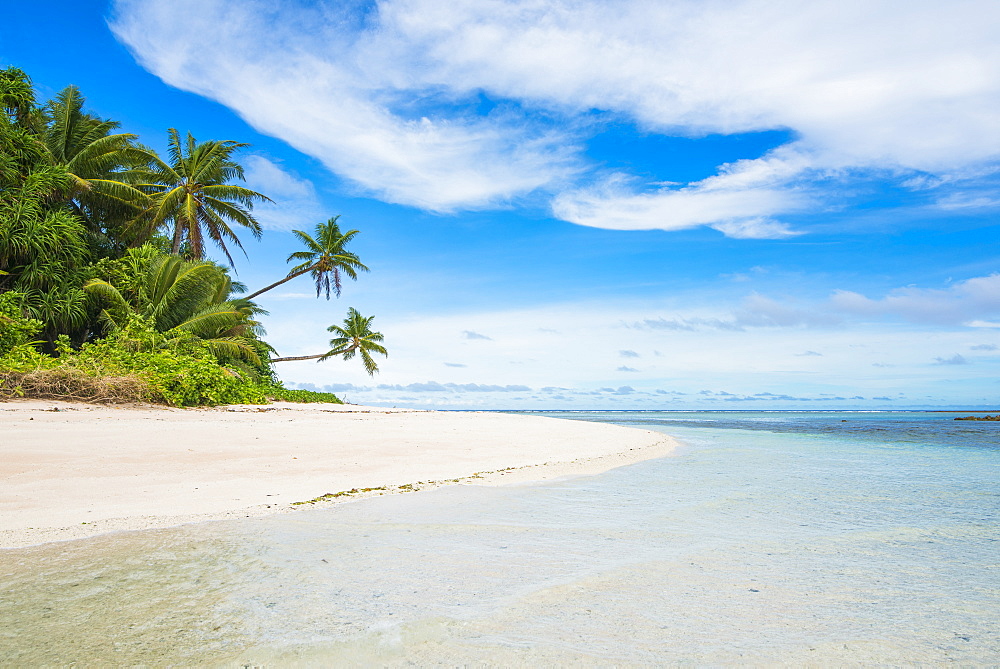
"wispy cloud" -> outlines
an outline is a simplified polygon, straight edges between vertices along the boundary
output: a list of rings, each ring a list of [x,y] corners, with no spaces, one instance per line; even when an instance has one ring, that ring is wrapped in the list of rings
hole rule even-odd
[[[657,318],[649,318],[625,324],[626,328],[677,331],[693,331],[701,329],[710,329],[734,331],[743,331],[742,327],[733,320],[726,320],[715,318],[692,317],[668,319],[661,317]]]
[[[492,338],[486,335],[480,334],[480,333],[468,330],[463,331],[463,338],[470,340],[483,340],[492,341]]]
[[[277,163],[259,155],[249,155],[242,158],[245,171],[247,187],[266,194],[273,201],[256,204],[253,210],[254,215],[265,229],[280,230],[300,229],[310,231],[313,225],[325,219],[322,206],[317,197],[312,183],[285,170]]]
[[[851,291],[835,291],[830,301],[832,307],[843,313],[867,316],[897,316],[916,323],[961,324],[986,323],[985,319],[1000,316],[1000,273],[977,277],[954,283],[943,289],[907,287],[894,290],[884,297],[873,299]]]
[[[993,194],[971,194],[1000,153],[1000,117],[995,112],[1000,86],[1000,53],[994,46],[1000,10],[988,0],[941,4],[851,0],[834,4],[765,0],[708,3],[695,0],[601,2],[464,0],[443,5],[435,0],[383,0],[375,4],[196,0],[116,0],[112,28],[145,67],[170,84],[215,99],[240,113],[249,123],[317,158],[356,189],[384,200],[439,211],[502,206],[535,191],[551,194],[556,215],[579,224],[620,229],[678,229],[706,224],[736,238],[779,238],[797,233],[781,216],[842,197],[843,180],[884,180],[929,191],[946,186],[938,200],[941,207],[996,207]],[[715,177],[664,189],[630,175],[609,175],[582,156],[581,147],[594,128],[594,110],[630,121],[651,132],[690,137],[779,129],[790,131],[792,142],[760,158],[720,166]]]
[[[441,383],[434,381],[429,381],[422,383],[412,383],[404,385],[394,384],[381,384],[377,385],[377,390],[390,390],[423,393],[427,392],[476,393],[511,392],[523,392],[532,390],[529,386],[512,384],[508,385],[502,385],[467,383],[463,384],[453,383]]]
[[[290,384],[294,388],[321,392],[338,393],[358,391],[356,392],[368,392],[374,389],[372,386],[357,385],[350,383],[327,384],[322,386],[310,383],[294,383]]]
[[[843,319],[822,309],[821,305],[801,306],[754,293],[744,298],[741,304],[728,318],[717,318],[693,317],[667,319],[661,317],[626,323],[625,327],[640,329],[682,331],[715,330],[739,332],[751,328],[794,327],[828,327],[838,325]]]
[[[703,402],[724,403],[747,397],[756,405],[765,406],[767,395],[809,398],[812,405],[840,406],[859,396],[858,407],[880,402],[871,398],[903,390],[937,398],[931,404],[979,402],[996,382],[990,351],[969,348],[991,343],[989,334],[956,324],[898,324],[893,314],[857,314],[834,312],[828,299],[752,294],[728,304],[699,292],[669,296],[670,313],[648,316],[649,302],[617,299],[576,304],[550,304],[507,310],[409,316],[381,321],[380,330],[392,334],[390,353],[376,381],[369,380],[361,366],[341,361],[289,363],[279,371],[321,387],[334,381],[372,390],[346,389],[352,401],[405,406],[480,408],[558,406],[581,409],[602,406],[656,407],[660,401],[675,407],[696,408]],[[285,323],[275,329],[278,349],[288,354],[306,354],[325,349],[324,329]],[[966,357],[969,364],[935,364],[958,353]],[[492,341],[463,338],[464,331],[490,336]],[[794,401],[772,397],[771,406],[787,406]],[[475,366],[452,367],[474,354]],[[317,330],[315,340],[302,341],[303,331]],[[536,334],[539,328],[556,329],[561,333]],[[593,342],[615,342],[614,348],[595,346]],[[945,391],[940,388],[943,374],[951,381]],[[621,354],[623,350],[641,354],[640,359]]]
[[[925,288],[910,286],[895,289],[882,297],[871,298],[852,291],[837,290],[826,300],[802,301],[750,293],[730,314],[712,318],[702,317],[648,318],[623,324],[626,328],[685,332],[712,330],[744,331],[750,328],[798,327],[813,328],[838,327],[853,319],[866,318],[871,319],[898,318],[914,323],[988,328],[1000,327],[1000,323],[988,319],[1000,317],[1000,273],[952,282],[944,288]],[[820,355],[808,350],[804,355]]]
[[[385,31],[367,31],[357,17],[358,6],[305,6],[290,2],[224,2],[220,0],[178,0],[169,7],[145,0],[122,0],[116,3],[112,28],[145,67],[170,84],[214,99],[232,108],[261,131],[282,138],[296,148],[321,160],[328,168],[364,192],[388,201],[438,211],[501,205],[513,197],[568,178],[576,169],[577,146],[570,135],[501,108],[483,117],[467,107],[475,101],[472,93],[449,94],[438,85],[416,80],[398,64],[377,56]]]
[[[614,175],[598,185],[560,194],[553,200],[553,212],[557,217],[582,225],[625,230],[648,229],[678,230],[707,224],[733,238],[783,238],[799,234],[784,224],[768,217],[805,208],[811,201],[806,195],[786,187],[789,181],[805,169],[806,164],[799,155],[776,152],[772,156],[759,160],[746,160],[721,167],[719,175],[685,186],[638,191],[644,186],[622,174]]]
[[[745,299],[741,307],[736,314],[735,323],[741,326],[766,327],[828,327],[840,323],[841,319],[837,316],[817,308],[803,308],[787,301],[782,301],[756,294],[752,294]]]

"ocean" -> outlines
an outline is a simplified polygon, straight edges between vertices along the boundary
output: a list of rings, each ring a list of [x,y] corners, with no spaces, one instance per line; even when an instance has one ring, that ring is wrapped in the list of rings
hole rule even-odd
[[[261,518],[227,520],[0,552],[0,664],[7,666],[65,665],[374,666],[615,666],[762,664],[841,666],[1000,666],[1000,422],[955,421],[953,412],[643,412],[558,412],[544,415],[661,430],[683,442],[675,454],[589,477],[498,488],[455,486]]]

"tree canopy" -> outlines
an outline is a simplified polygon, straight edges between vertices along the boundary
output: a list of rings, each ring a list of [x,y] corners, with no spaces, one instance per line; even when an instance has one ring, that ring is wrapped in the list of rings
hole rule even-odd
[[[178,404],[262,401],[268,396],[337,401],[332,395],[285,390],[271,368],[274,353],[260,319],[267,313],[253,298],[308,272],[320,294],[341,296],[344,276],[354,280],[369,269],[347,246],[360,231],[340,231],[338,215],[316,225],[313,233],[293,231],[303,247],[287,258],[297,263],[284,278],[244,298],[245,287],[230,278],[228,267],[210,260],[209,253],[216,246],[232,268],[231,247],[243,248],[236,231],[243,228],[259,239],[263,229],[253,215],[253,206],[270,199],[240,184],[245,176],[236,154],[249,145],[233,140],[199,140],[169,128],[166,160],[117,123],[87,112],[85,97],[72,85],[40,104],[29,76],[18,68],[0,69],[0,397],[23,394],[99,399],[143,399]],[[343,327],[331,326],[333,350],[316,358],[360,356],[368,374],[378,371],[371,354],[386,355],[381,334],[370,330],[370,320],[351,308]],[[107,392],[110,382],[130,392]]]
[[[231,227],[231,223],[247,228],[256,239],[260,237],[262,228],[251,212],[255,203],[272,201],[264,195],[233,183],[244,180],[244,170],[232,156],[236,151],[249,145],[231,140],[197,142],[189,131],[183,142],[177,129],[169,128],[168,133],[168,162],[153,155],[148,169],[137,172],[138,187],[151,197],[151,205],[139,222],[140,236],[148,236],[164,228],[172,233],[171,253],[179,254],[184,243],[188,246],[188,254],[192,259],[201,260],[206,256],[206,237],[220,247],[231,266],[233,262],[226,241],[242,249],[242,244]]]

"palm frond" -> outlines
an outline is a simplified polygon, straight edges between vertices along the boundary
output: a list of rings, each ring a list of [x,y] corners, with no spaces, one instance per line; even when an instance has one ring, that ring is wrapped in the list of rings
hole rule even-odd
[[[262,362],[258,352],[246,340],[236,337],[222,337],[205,340],[204,343],[209,350],[216,358],[221,360],[232,359],[249,362],[254,365],[260,366]]]
[[[190,315],[187,319],[175,326],[174,330],[185,331],[205,339],[214,338],[246,321],[247,317],[240,309],[230,302],[208,306]]]

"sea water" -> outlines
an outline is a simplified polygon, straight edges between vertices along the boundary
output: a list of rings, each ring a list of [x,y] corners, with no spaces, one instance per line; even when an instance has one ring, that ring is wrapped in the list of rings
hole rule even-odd
[[[593,412],[550,415],[661,430],[683,442],[676,454],[592,476],[541,484],[496,488],[456,486],[256,519],[213,522],[0,552],[0,665],[67,665],[380,666],[616,666],[749,664],[997,666],[1000,662],[1000,423],[957,421],[948,413],[753,412]]]

